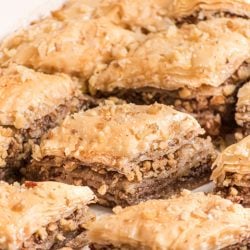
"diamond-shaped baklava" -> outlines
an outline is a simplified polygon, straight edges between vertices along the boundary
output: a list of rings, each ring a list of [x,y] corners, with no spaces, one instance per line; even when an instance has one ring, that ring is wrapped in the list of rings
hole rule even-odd
[[[71,247],[74,249],[79,249],[87,243],[85,235],[85,224],[94,219],[94,215],[89,210],[87,204],[95,202],[95,197],[92,191],[87,187],[79,187],[53,182],[45,182],[41,183],[27,182],[22,185],[15,183],[12,186],[4,182],[0,182],[0,237],[0,248],[11,250],[37,250],[41,249],[46,250],[59,249],[63,247]]]
[[[89,225],[87,235],[90,241],[92,250],[109,250],[113,249],[118,250],[150,250],[191,249],[216,250],[249,249],[250,245],[250,209],[244,208],[240,205],[234,204],[230,201],[215,195],[200,193],[191,193],[185,190],[180,197],[174,198],[167,200],[153,200],[142,203],[136,206],[128,207],[124,209],[115,209],[115,215],[106,216],[99,219]]]
[[[211,20],[194,25],[185,25],[180,28],[173,26],[164,32],[149,35],[146,40],[129,52],[127,56],[119,60],[112,61],[107,67],[97,71],[90,79],[90,91],[99,96],[103,96],[116,95],[125,99],[130,102],[134,102],[138,104],[146,104],[158,102],[170,105],[174,105],[176,109],[193,114],[204,128],[212,135],[220,134],[221,120],[226,121],[230,123],[233,119],[237,88],[249,79],[250,75],[249,59],[250,51],[250,22],[243,19],[233,19],[222,18]]]
[[[88,185],[94,190],[99,198],[99,203],[109,206],[120,205],[124,206],[134,204],[146,199],[166,197],[178,192],[183,188],[194,188],[206,182],[210,173],[211,163],[216,155],[210,138],[204,138],[204,131],[193,117],[187,114],[179,112],[165,105],[157,104],[147,106],[130,104],[122,105],[105,105],[84,112],[80,112],[66,118],[62,124],[48,133],[34,149],[32,163],[23,169],[23,173],[26,179],[33,180],[53,180],[80,185]]]
[[[30,150],[30,140],[36,141],[49,129],[59,124],[67,114],[87,108],[91,105],[94,105],[94,101],[90,98],[82,94],[80,90],[78,81],[72,80],[69,76],[61,74],[50,75],[39,73],[25,67],[12,64],[9,68],[0,70],[0,158],[0,176],[2,177],[13,168],[18,166],[29,156]]]
[[[84,80],[88,79],[95,69],[102,68],[113,59],[121,58],[127,55],[129,48],[143,36],[137,33],[127,30],[116,25],[103,18],[91,20],[67,20],[63,22],[49,18],[32,25],[26,29],[19,31],[15,34],[5,39],[0,46],[0,65],[5,66],[12,62],[30,67],[48,73],[57,72],[61,72],[80,77]]]
[[[248,0],[169,0],[118,0],[104,0],[95,5],[95,9],[92,13],[92,18],[101,17],[105,16],[106,17],[113,22],[131,30],[139,30],[144,33],[156,32],[165,30],[172,22],[179,26],[188,23],[198,23],[199,21],[217,18],[226,17],[235,18],[240,17],[248,19],[250,16],[250,4]]]
[[[212,175],[212,179],[217,185],[216,191],[218,191],[222,196],[244,205],[250,207],[250,135],[239,142],[230,146],[223,151],[218,157],[214,164],[214,169]]]
[[[248,19],[250,16],[250,4],[248,0],[223,0],[181,0],[176,1],[170,0],[118,0],[72,0],[67,2],[63,8],[53,13],[53,17],[59,20],[78,19],[94,19],[104,17],[116,24],[127,29],[135,31],[139,31],[146,34],[153,32],[163,31],[172,24],[182,25],[186,23],[198,23],[199,21],[217,18],[226,17],[235,18],[240,17]]]

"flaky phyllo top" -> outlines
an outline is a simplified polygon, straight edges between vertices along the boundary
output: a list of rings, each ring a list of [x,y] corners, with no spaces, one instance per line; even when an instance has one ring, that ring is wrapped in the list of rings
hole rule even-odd
[[[114,169],[126,174],[130,172],[132,168],[142,160],[153,159],[160,156],[178,149],[184,144],[190,141],[195,137],[203,133],[203,131],[198,123],[194,118],[187,114],[176,111],[168,106],[157,104],[146,106],[142,106],[131,104],[126,104],[122,105],[106,105],[89,110],[85,112],[80,112],[66,118],[60,126],[50,131],[47,136],[43,137],[40,146],[36,148],[33,157],[40,160],[47,156],[52,156],[73,159],[77,159],[84,164],[96,164],[107,165],[110,169]]]
[[[1,214],[0,221],[0,249],[9,249],[13,250],[20,249],[22,243],[30,237],[41,228],[68,216],[76,210],[79,206],[81,207],[93,201],[95,197],[92,191],[87,187],[79,187],[53,182],[45,182],[41,183],[27,182],[21,186],[16,183],[12,185],[2,182],[0,182],[0,210]]]
[[[22,66],[12,65],[9,68],[0,70],[0,125],[14,126],[19,129],[24,129],[29,128],[34,121],[40,119],[54,111],[58,106],[64,104],[80,91],[78,83],[72,80],[69,76],[61,74],[50,75],[37,72]]]
[[[204,86],[218,87],[234,74],[235,71],[249,58],[250,46],[250,25],[249,21],[242,19],[236,19],[220,18],[198,23],[197,25],[185,25],[180,28],[172,26],[166,31],[149,35],[139,46],[134,49],[130,50],[127,56],[119,60],[112,61],[107,67],[102,70],[98,70],[94,76],[90,79],[90,87],[93,92],[97,91],[108,92],[117,89],[130,89],[148,87],[152,87],[167,90],[172,90],[187,87],[192,89]]]
[[[230,201],[214,195],[206,195],[203,193],[192,193],[185,191],[180,197],[167,200],[151,200],[140,204],[136,206],[128,207],[124,209],[115,209],[115,215],[102,217],[90,225],[88,235],[91,241],[101,245],[130,246],[134,249],[155,249],[159,250],[172,249],[202,249],[206,250],[219,249],[238,243],[241,239],[248,238],[250,234],[250,209],[245,209],[240,205],[235,205]]]
[[[0,64],[7,65],[11,62],[31,67],[35,69],[39,69],[45,72],[61,72],[82,77],[84,79],[88,79],[95,69],[102,68],[104,64],[113,59],[117,59],[125,56],[128,52],[129,46],[133,46],[133,43],[139,41],[143,35],[132,32],[116,25],[103,18],[91,20],[67,20],[63,22],[50,18],[37,23],[25,30],[21,30],[12,36],[5,39],[0,48]]]
[[[135,30],[139,28],[144,28],[144,30],[151,32],[161,31],[165,29],[169,26],[171,22],[189,22],[224,16],[223,15],[244,17],[246,18],[250,17],[250,4],[248,0],[242,0],[238,1],[232,0],[190,0],[118,0],[120,1],[112,0],[104,0],[99,2],[92,14],[92,18],[107,16],[112,21],[122,26]]]
[[[250,187],[250,135],[241,141],[226,148],[219,156],[215,162],[213,168],[214,168],[213,173],[211,178],[219,185],[225,185],[223,186],[234,185]]]

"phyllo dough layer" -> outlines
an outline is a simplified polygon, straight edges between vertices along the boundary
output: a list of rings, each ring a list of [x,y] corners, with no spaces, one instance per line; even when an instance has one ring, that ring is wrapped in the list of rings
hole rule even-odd
[[[49,129],[59,124],[67,114],[88,108],[89,106],[94,105],[94,101],[81,93],[78,82],[63,74],[50,75],[37,72],[22,66],[12,65],[8,68],[0,70],[0,122],[1,138],[8,138],[3,140],[3,145],[0,146],[1,164],[2,167],[0,172],[9,171],[8,167],[16,167],[29,156],[31,140],[36,141]],[[3,177],[2,172],[0,177]]]
[[[199,21],[217,18],[226,17],[235,18],[240,17],[248,19],[250,16],[250,6],[249,1],[245,0],[223,0],[180,0],[163,0],[110,0],[72,0],[67,2],[64,8],[53,13],[53,17],[59,20],[80,19],[89,20],[104,17],[116,24],[130,30],[139,31],[146,34],[150,32],[156,32],[165,30],[170,25],[174,23],[178,25],[181,25],[185,23],[198,23]]]
[[[249,21],[241,19],[232,20],[227,18],[211,20],[194,25],[185,25],[180,28],[173,26],[163,32],[149,35],[140,45],[129,51],[127,56],[119,60],[113,60],[107,67],[97,71],[90,79],[90,91],[98,96],[103,96],[116,95],[136,104],[158,102],[170,105],[174,105],[178,110],[185,111],[195,115],[206,130],[212,135],[219,134],[222,119],[229,123],[233,120],[233,106],[235,105],[237,88],[247,81],[250,76],[249,63],[250,41],[249,37],[250,25]]]
[[[64,21],[49,18],[32,25],[26,29],[20,31],[4,40],[0,47],[1,54],[0,58],[0,62],[3,66],[7,65],[11,62],[41,70],[47,73],[56,72],[61,72],[77,76],[85,80],[89,78],[95,69],[101,68],[113,59],[118,59],[124,56],[128,53],[129,47],[139,40],[143,35],[135,33],[120,27],[103,18],[87,20],[78,20],[72,19]]]
[[[92,191],[87,187],[79,187],[53,182],[44,182],[42,183],[28,182],[22,185],[16,184],[10,185],[4,182],[0,182],[1,197],[0,198],[0,209],[1,213],[0,224],[0,236],[1,240],[0,245],[1,249],[17,250],[18,249],[59,249],[55,246],[64,246],[76,237],[84,232],[83,224],[89,222],[94,216],[88,212],[87,204],[95,202],[95,197]],[[78,247],[82,247],[80,244]]]
[[[219,249],[245,249],[250,246],[250,210],[239,205],[215,195],[206,195],[203,193],[191,193],[185,190],[180,197],[174,198],[167,200],[153,200],[142,203],[136,206],[129,207],[124,209],[115,209],[115,214],[103,217],[97,220],[89,226],[88,236],[92,244],[91,249],[98,249],[143,250],[158,249],[156,250],[177,249],[202,249],[206,250]],[[232,246],[236,248],[229,248]]]
[[[108,206],[113,206],[117,204],[126,205],[133,204],[145,199],[165,197],[177,192],[184,187],[193,187],[205,182],[210,172],[210,164],[215,155],[214,148],[209,138],[203,138],[203,131],[196,120],[187,114],[179,112],[165,105],[157,104],[147,106],[130,104],[121,105],[106,105],[83,112],[76,113],[72,116],[68,116],[60,126],[50,131],[42,140],[39,146],[34,149],[32,164],[23,170],[27,179],[36,180],[54,180],[81,185],[87,185],[93,188],[99,197],[99,202]]]
[[[230,146],[223,151],[218,157],[214,164],[214,168],[211,179],[216,183],[217,187],[217,191],[221,193],[224,196],[234,201],[242,204],[246,206],[250,207],[250,135],[239,142]]]

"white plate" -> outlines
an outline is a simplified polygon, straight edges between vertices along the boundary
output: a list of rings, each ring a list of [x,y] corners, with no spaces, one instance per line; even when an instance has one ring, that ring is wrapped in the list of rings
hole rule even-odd
[[[95,213],[97,217],[109,214],[112,214],[112,210],[108,208],[103,207],[98,205],[92,205],[91,208],[91,210]],[[207,192],[212,192],[213,188],[214,190],[214,185],[213,183],[209,183],[207,184],[202,186],[192,191],[195,192],[204,192],[209,193]]]
[[[1,23],[0,32],[0,39],[13,32],[19,28],[27,25],[31,22],[35,20],[39,20],[41,18],[50,14],[50,12],[61,7],[66,0],[0,0],[0,25]]]

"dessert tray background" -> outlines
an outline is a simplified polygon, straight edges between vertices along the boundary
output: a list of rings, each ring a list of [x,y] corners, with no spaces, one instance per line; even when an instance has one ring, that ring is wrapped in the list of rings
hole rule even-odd
[[[59,8],[67,0],[52,0],[54,1],[48,0],[27,0],[23,1],[17,0],[10,0],[6,1],[0,1],[0,21],[1,25],[0,32],[0,39],[4,38],[7,35],[19,28],[27,25],[34,20],[38,20],[42,17],[46,16],[52,11]],[[91,208],[96,214],[98,216],[111,213],[111,209],[105,208],[94,204]],[[210,192],[213,188],[213,184],[209,183],[198,188],[193,191]]]

